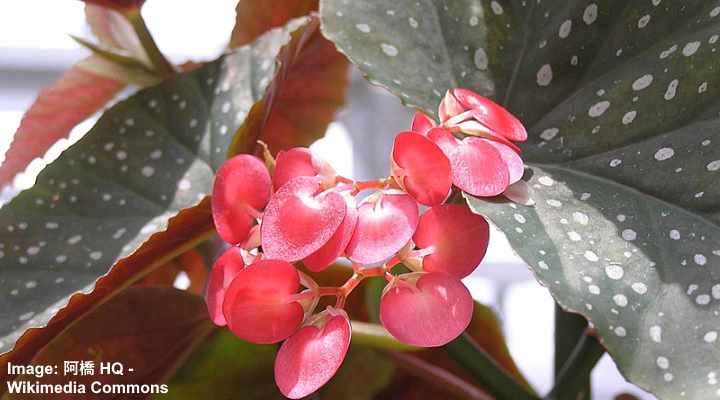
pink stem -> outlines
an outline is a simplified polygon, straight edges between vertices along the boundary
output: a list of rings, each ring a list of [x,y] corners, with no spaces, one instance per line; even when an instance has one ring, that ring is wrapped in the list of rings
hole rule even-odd
[[[295,302],[297,302],[305,300],[309,300],[313,299],[316,295],[312,290],[304,290],[304,291],[292,295],[288,297],[288,303]]]
[[[370,268],[362,269],[361,272],[361,276],[363,277],[367,277],[382,276],[386,273],[386,268],[384,267],[376,267],[374,268]]]
[[[335,178],[337,182],[338,182],[346,184],[354,184],[354,181],[351,179],[338,175]]]
[[[433,254],[434,252],[434,246],[430,246],[425,248],[421,249],[414,250],[409,253],[407,257],[422,257]]]
[[[337,296],[339,293],[339,288],[335,287],[320,287],[318,290],[318,296],[322,297],[329,296]]]

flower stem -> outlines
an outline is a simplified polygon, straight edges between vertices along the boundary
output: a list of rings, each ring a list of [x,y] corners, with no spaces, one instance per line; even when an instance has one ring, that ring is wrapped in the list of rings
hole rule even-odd
[[[139,9],[131,9],[123,13],[130,23],[143,47],[155,70],[161,77],[168,78],[175,75],[176,71],[172,65],[161,52],[147,27]]]
[[[512,377],[494,360],[481,348],[474,341],[467,333],[465,333],[443,347],[455,361],[461,366],[490,394],[499,400],[536,400],[539,398],[531,393]]]
[[[575,399],[580,391],[587,382],[587,378],[590,374],[600,358],[605,352],[604,348],[588,329],[580,338],[569,357],[557,375],[553,389],[545,397],[546,400],[552,400]]]

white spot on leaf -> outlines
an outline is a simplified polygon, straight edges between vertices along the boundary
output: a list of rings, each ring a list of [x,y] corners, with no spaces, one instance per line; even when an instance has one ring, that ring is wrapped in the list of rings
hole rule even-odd
[[[477,68],[481,70],[487,70],[488,66],[488,57],[484,49],[483,48],[479,48],[475,51],[474,56],[474,63]]]
[[[674,149],[667,147],[665,147],[660,149],[655,153],[654,158],[658,161],[663,161],[672,158],[674,155]]]
[[[593,118],[596,118],[604,114],[606,110],[610,107],[610,102],[606,100],[597,103],[590,107],[588,111],[588,115]]]
[[[544,64],[538,71],[536,75],[536,80],[538,85],[542,87],[548,86],[551,82],[553,78],[553,73],[552,68],[550,64]]]
[[[682,54],[687,57],[689,57],[695,54],[699,48],[701,44],[699,41],[694,41],[688,43],[683,47]]]
[[[632,85],[632,89],[635,91],[639,91],[645,89],[651,85],[653,81],[653,75],[649,74],[646,74],[641,77],[635,80]]]
[[[649,335],[652,341],[657,343],[661,343],[662,341],[662,329],[659,325],[654,325],[649,328]]]
[[[590,3],[585,9],[583,15],[583,21],[588,25],[592,24],[597,18],[598,12],[598,8],[597,4],[593,3]]]
[[[624,274],[624,270],[621,266],[613,264],[612,264],[605,266],[605,271],[607,276],[611,279],[616,280],[621,280]]]
[[[388,56],[393,57],[397,56],[398,52],[398,49],[394,46],[389,44],[383,43],[382,42],[381,47],[382,51]]]

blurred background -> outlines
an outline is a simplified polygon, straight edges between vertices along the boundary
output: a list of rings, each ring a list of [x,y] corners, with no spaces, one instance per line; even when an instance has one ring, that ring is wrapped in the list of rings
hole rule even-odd
[[[4,0],[0,18],[0,158],[3,157],[25,109],[29,107],[39,90],[56,80],[66,68],[87,55],[67,34],[92,39],[84,21],[83,4],[75,0]],[[543,394],[551,388],[553,371],[553,300],[545,289],[536,283],[524,262],[515,255],[501,232],[495,230],[484,263],[465,282],[478,300],[493,307],[501,317],[509,348],[518,366],[538,391]],[[383,90],[368,85],[355,70],[347,105],[329,128],[325,138],[315,143],[312,148],[334,166],[341,175],[363,180],[386,176],[389,170],[389,154],[394,133],[407,129],[412,112],[402,106],[396,98]],[[186,0],[150,0],[142,11],[161,49],[175,62],[211,60],[224,50],[235,20],[235,0],[192,1]],[[624,380],[610,358],[605,354],[592,374],[594,398],[600,400],[612,399],[619,393],[631,393],[642,399],[655,399]],[[4,203],[20,190],[33,184],[35,176],[43,166],[88,130],[93,123],[92,118],[74,130],[70,138],[62,141],[50,150],[43,160],[35,160],[26,173],[16,179],[14,187],[4,189],[0,196],[0,204]],[[199,28],[187,29],[199,21]]]

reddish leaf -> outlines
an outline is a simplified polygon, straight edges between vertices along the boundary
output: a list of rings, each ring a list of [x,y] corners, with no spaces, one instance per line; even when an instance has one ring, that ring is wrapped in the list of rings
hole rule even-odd
[[[181,270],[187,274],[190,284],[187,289],[187,291],[200,295],[203,293],[208,276],[208,267],[201,253],[193,249],[182,254],[177,260]]]
[[[121,11],[125,12],[140,8],[146,0],[81,0],[88,4],[92,4],[104,7],[112,8]]]
[[[167,263],[149,274],[140,282],[135,286],[173,286],[180,272],[185,272],[189,281],[189,285],[186,290],[192,293],[200,295],[204,292],[206,283],[208,276],[208,268],[202,255],[196,250],[191,250],[184,253],[177,258]]]
[[[93,114],[109,101],[124,87],[123,83],[91,72],[76,65],[67,70],[60,79],[51,86],[42,90],[35,102],[25,114],[0,167],[0,186],[10,184],[15,175],[23,171],[33,159],[40,157],[58,140],[67,136],[73,127]]]
[[[261,102],[254,106],[245,122],[241,127],[230,150],[230,154],[259,151],[256,143],[260,138],[266,142],[273,153],[299,146],[307,146],[324,134],[327,126],[333,119],[337,109],[343,104],[349,81],[348,60],[336,50],[334,45],[323,37],[319,28],[319,20],[314,16],[308,24],[293,32],[291,42],[282,49],[278,57],[281,67]]]
[[[251,42],[256,38],[271,29],[285,24],[292,19],[306,15],[313,11],[317,10],[318,4],[318,0],[240,0],[237,5],[236,10],[236,23],[231,36],[230,47],[233,48],[241,46]]]
[[[195,346],[214,329],[207,316],[205,305],[201,297],[172,288],[133,287],[124,291],[114,298],[78,320],[50,342],[32,360],[33,365],[58,365],[58,373],[38,378],[26,375],[17,376],[16,381],[36,381],[41,384],[64,384],[73,381],[86,386],[89,390],[84,399],[107,398],[107,394],[92,394],[89,389],[95,380],[105,384],[150,384],[164,382],[180,365],[187,357]],[[94,373],[87,375],[63,375],[64,361],[94,361]],[[101,374],[100,363],[122,363],[125,369],[124,374]],[[48,399],[48,394],[23,394],[16,398],[29,399]],[[122,398],[146,398],[148,394],[140,395],[121,395]]]
[[[92,311],[127,287],[138,281],[148,274],[191,248],[215,231],[213,229],[209,198],[205,198],[201,203],[194,207],[182,211],[170,220],[166,230],[153,235],[133,254],[121,260],[104,276],[98,279],[93,290],[89,293],[78,293],[72,296],[67,305],[63,308],[49,321],[45,327],[29,329],[17,341],[13,350],[0,356],[0,365],[5,365],[9,362],[20,365],[29,363],[39,350],[49,343],[54,337],[64,330],[75,320]],[[0,371],[0,380],[8,380],[7,369],[3,368]],[[207,316],[207,310],[203,302],[203,311]],[[0,393],[4,392],[7,387],[1,386]]]
[[[134,286],[146,286],[150,287],[157,286],[172,286],[181,268],[179,264],[176,260],[172,260],[146,276],[138,283]]]

